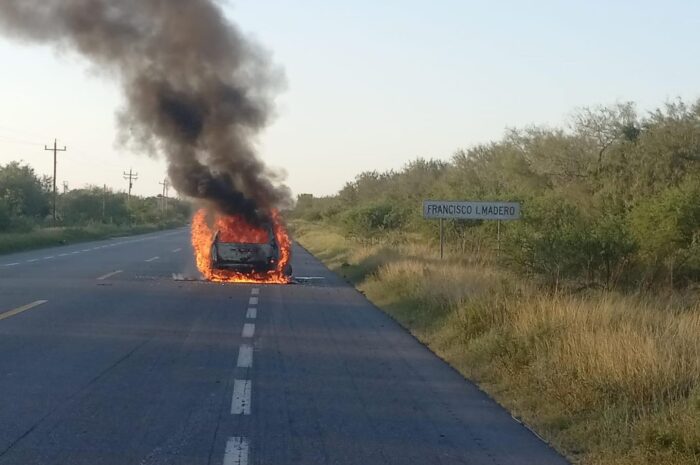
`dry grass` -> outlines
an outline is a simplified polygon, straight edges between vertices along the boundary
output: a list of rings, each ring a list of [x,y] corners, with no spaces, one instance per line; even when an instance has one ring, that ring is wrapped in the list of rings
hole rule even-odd
[[[307,224],[296,233],[301,243],[359,286],[369,298],[390,313],[441,356],[480,385],[514,413],[520,416],[576,462],[591,464],[655,464],[700,465],[700,305],[694,296],[623,295],[610,293],[567,294],[546,292],[501,270],[455,261],[439,261],[429,249],[415,244],[360,246],[327,229]]]

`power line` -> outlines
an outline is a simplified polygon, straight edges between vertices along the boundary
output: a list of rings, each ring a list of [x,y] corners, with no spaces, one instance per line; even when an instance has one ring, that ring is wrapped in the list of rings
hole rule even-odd
[[[23,129],[19,129],[8,126],[4,124],[0,124],[0,131],[4,132],[11,135],[16,138],[25,139],[30,139],[35,140],[44,139],[48,136],[45,134],[40,134],[32,132],[29,132]]]
[[[45,151],[53,151],[54,160],[53,161],[53,213],[53,221],[54,227],[56,224],[56,198],[57,194],[56,189],[57,163],[57,152],[64,152],[68,150],[65,146],[61,149],[57,149],[57,139],[54,140],[53,148],[50,148],[47,146],[44,147]]]
[[[12,138],[6,138],[4,135],[0,134],[0,142],[2,142],[10,144],[14,144],[32,146],[36,146],[40,147],[45,144],[41,144],[36,142],[30,142],[29,140],[25,140]]]

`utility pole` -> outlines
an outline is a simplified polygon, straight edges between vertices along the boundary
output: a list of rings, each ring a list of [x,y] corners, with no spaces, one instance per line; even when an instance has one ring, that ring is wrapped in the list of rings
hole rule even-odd
[[[106,204],[107,188],[105,183],[103,186],[102,209],[102,223],[105,223],[106,208]]]
[[[169,182],[167,178],[165,178],[163,182],[158,184],[163,185],[162,202],[163,202],[162,207],[164,214],[167,214],[168,199],[169,191]]]
[[[137,180],[138,178],[138,173],[133,173],[131,167],[128,173],[125,172],[123,173],[124,179],[129,181],[128,194],[128,199],[127,203],[129,206],[130,202],[131,192],[133,185],[133,181]]]
[[[57,219],[56,212],[56,200],[57,192],[56,187],[57,165],[57,152],[64,152],[68,149],[64,146],[61,150],[57,146],[57,139],[54,140],[53,149],[45,145],[45,151],[53,151],[54,160],[53,167],[53,204],[52,209],[53,223],[55,227]]]
[[[69,188],[68,182],[67,181],[63,181],[63,192],[64,194],[68,192]]]
[[[132,171],[131,167],[128,173],[124,172],[124,179],[129,181],[128,195],[127,200],[127,208],[128,222],[131,226],[131,219],[130,204],[131,192],[133,185],[133,181],[138,180],[138,173],[133,173],[133,169]]]

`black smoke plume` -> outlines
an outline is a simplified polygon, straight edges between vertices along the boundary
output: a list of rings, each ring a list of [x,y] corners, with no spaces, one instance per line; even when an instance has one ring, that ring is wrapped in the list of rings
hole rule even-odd
[[[96,67],[118,78],[123,88],[126,104],[118,117],[121,140],[153,153],[163,153],[167,158],[169,176],[175,188],[182,194],[209,202],[223,214],[244,214],[251,222],[259,220],[257,212],[286,204],[290,196],[288,189],[276,183],[276,176],[255,156],[254,137],[268,123],[274,94],[280,82],[280,75],[270,65],[267,55],[225,18],[216,0],[0,0],[0,29],[7,35],[24,40],[53,44],[60,49],[75,50]]]

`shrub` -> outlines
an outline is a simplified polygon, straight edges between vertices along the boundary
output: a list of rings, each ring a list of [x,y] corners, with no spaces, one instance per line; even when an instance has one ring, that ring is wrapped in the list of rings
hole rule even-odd
[[[629,223],[640,248],[640,258],[648,270],[647,280],[653,279],[660,274],[665,276],[672,284],[700,278],[700,187],[696,184],[688,182],[678,187],[673,187],[640,202],[630,213]]]
[[[398,229],[403,225],[407,216],[405,211],[388,203],[383,203],[358,207],[350,210],[342,215],[342,224],[345,231],[351,235],[361,238],[370,238],[374,235],[381,232]]]
[[[10,209],[5,200],[0,198],[0,231],[6,231],[10,226],[11,222]]]
[[[612,212],[599,213],[595,216],[586,215],[579,206],[575,205],[563,198],[553,195],[548,195],[529,201],[521,222],[517,223],[511,228],[507,249],[511,263],[526,271],[542,275],[552,282],[556,282],[562,278],[581,278],[589,284],[598,283],[607,287],[611,285],[621,273],[628,258],[636,249],[636,244],[629,232],[623,216]]]

